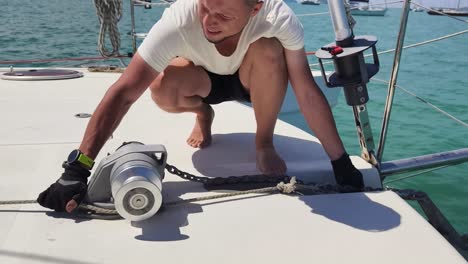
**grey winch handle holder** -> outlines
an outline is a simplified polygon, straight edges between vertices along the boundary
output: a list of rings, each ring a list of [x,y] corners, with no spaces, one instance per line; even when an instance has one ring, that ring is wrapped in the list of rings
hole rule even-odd
[[[317,50],[315,54],[318,59],[323,77],[327,86],[331,88],[336,87],[344,87],[344,91],[346,99],[348,105],[361,105],[366,103],[369,99],[366,85],[371,77],[375,75],[379,70],[379,61],[377,51],[375,45],[378,39],[374,36],[356,36],[352,42],[352,44],[347,47],[342,47],[343,52],[339,54],[333,55],[329,52],[321,49]],[[328,77],[325,72],[322,60],[333,60],[335,68],[335,72]],[[366,63],[364,59],[364,51],[372,47],[373,63]],[[325,45],[324,48],[336,46],[335,42]]]
[[[167,151],[163,145],[146,145],[136,142],[125,143],[113,153],[102,159],[89,181],[88,188],[88,192],[84,202],[91,204],[113,204],[120,215],[125,218],[134,221],[138,221],[146,219],[155,214],[161,206],[162,202],[162,181],[164,177],[165,168],[167,157]]]

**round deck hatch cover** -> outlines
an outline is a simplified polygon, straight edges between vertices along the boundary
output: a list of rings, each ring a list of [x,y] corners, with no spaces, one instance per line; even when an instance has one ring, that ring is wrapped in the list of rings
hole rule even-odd
[[[5,73],[0,76],[1,79],[8,80],[26,81],[47,80],[60,80],[65,79],[78,78],[83,76],[82,72],[72,70],[54,69],[33,69],[29,70],[14,71]]]

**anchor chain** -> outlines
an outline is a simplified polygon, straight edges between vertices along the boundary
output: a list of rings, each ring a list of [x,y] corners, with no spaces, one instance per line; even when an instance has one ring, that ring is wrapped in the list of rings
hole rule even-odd
[[[275,184],[280,182],[289,183],[292,177],[285,175],[265,175],[261,174],[253,175],[231,176],[225,177],[207,177],[197,176],[180,170],[176,167],[167,163],[165,167],[168,172],[181,178],[189,181],[201,183],[207,185],[217,186],[221,185],[240,184],[265,183]],[[302,184],[301,180],[297,182]]]
[[[294,178],[295,184],[300,192],[296,191],[294,192],[303,195],[308,195],[327,194],[338,193],[367,192],[384,191],[384,188],[365,187],[362,189],[347,185],[339,185],[327,183],[304,183],[303,181],[299,180],[294,177],[286,175],[266,175],[262,174],[252,175],[232,176],[224,177],[212,177],[197,176],[180,170],[174,166],[166,163],[165,167],[167,171],[186,180],[199,183],[210,186],[215,186],[241,184],[257,184],[262,183],[274,185],[281,183],[288,184]]]

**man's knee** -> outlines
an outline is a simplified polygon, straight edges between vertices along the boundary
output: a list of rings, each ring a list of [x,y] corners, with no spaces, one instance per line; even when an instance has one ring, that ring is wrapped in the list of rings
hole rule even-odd
[[[249,49],[249,53],[256,57],[255,61],[258,61],[258,59],[261,59],[263,63],[267,62],[268,63],[276,64],[284,62],[284,49],[282,45],[278,39],[274,38],[261,38],[256,41],[250,45]]]
[[[282,81],[280,87],[286,89],[287,79],[287,70],[283,47],[279,40],[275,38],[261,38],[251,44],[241,66],[239,73],[242,84],[246,87],[252,88],[251,80],[251,76],[257,76],[263,75],[274,76],[285,80],[283,85]]]
[[[168,66],[153,82],[150,86],[151,96],[154,102],[161,108],[166,111],[171,112],[177,108],[179,99],[179,88],[183,86],[181,78],[177,78],[177,69],[173,66]]]

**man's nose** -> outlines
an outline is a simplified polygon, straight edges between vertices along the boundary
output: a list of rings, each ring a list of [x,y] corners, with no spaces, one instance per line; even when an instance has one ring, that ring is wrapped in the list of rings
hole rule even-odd
[[[217,20],[213,15],[207,15],[209,14],[205,15],[204,19],[204,23],[206,27],[214,27],[218,25],[218,21]]]

